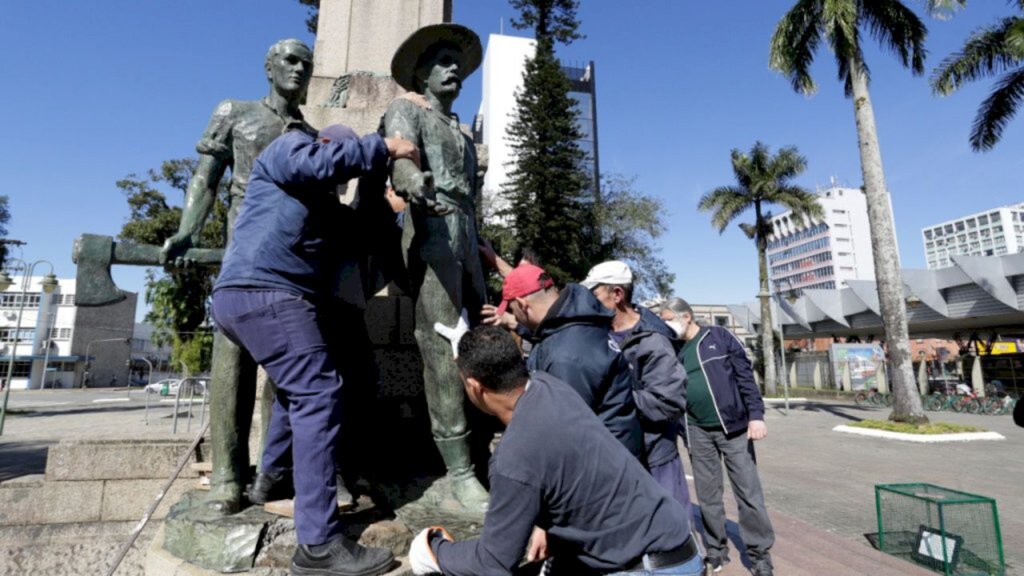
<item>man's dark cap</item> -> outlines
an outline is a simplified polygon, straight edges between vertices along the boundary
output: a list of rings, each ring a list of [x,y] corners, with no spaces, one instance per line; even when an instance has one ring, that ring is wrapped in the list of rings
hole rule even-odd
[[[391,73],[395,81],[405,90],[416,92],[415,75],[417,62],[422,55],[436,45],[442,43],[449,44],[458,49],[461,59],[459,68],[461,80],[469,76],[480,66],[482,59],[482,46],[478,35],[467,27],[457,24],[444,23],[426,26],[417,30],[406,39],[395,52],[391,65]]]

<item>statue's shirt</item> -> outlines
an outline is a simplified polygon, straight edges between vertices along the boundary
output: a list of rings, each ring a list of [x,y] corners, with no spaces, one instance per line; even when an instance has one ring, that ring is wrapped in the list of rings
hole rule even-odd
[[[387,134],[392,135],[397,131],[404,137],[413,141],[421,149],[421,170],[432,172],[434,179],[434,185],[440,201],[452,200],[466,208],[464,202],[468,200],[470,209],[475,207],[477,161],[475,148],[471,139],[461,130],[457,117],[450,117],[436,110],[422,108],[410,100],[399,97],[391,104],[386,117]]]
[[[214,112],[206,129],[196,148],[199,153],[212,156],[231,166],[231,179],[230,192],[233,198],[241,198],[245,193],[254,161],[266,146],[283,133],[286,125],[282,118],[261,100],[251,101],[229,100],[220,103]],[[303,123],[308,132],[313,130]]]

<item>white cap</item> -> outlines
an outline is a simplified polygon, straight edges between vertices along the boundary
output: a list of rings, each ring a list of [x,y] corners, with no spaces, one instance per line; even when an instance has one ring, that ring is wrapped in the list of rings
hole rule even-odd
[[[606,261],[595,266],[589,271],[587,276],[580,284],[588,289],[592,289],[597,286],[602,284],[611,285],[628,285],[633,283],[633,275],[629,266],[623,262],[619,261]]]

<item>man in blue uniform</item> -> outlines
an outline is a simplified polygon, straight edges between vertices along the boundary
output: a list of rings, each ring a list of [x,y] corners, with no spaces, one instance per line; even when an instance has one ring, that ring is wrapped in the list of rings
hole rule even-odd
[[[385,572],[393,561],[390,551],[362,547],[341,535],[337,514],[335,463],[335,445],[341,421],[342,382],[328,350],[334,328],[327,304],[332,301],[342,245],[352,241],[338,225],[341,207],[335,192],[337,185],[364,175],[382,176],[390,158],[419,159],[415,145],[399,138],[385,139],[373,133],[360,139],[347,127],[333,126],[322,131],[320,139],[303,130],[290,130],[270,143],[255,161],[243,204],[213,293],[212,314],[220,331],[264,367],[278,387],[269,436],[290,439],[295,491],[295,525],[299,545],[292,562],[292,574],[333,574],[349,576],[371,576]],[[280,464],[283,453],[264,453],[264,469]],[[277,443],[268,443],[271,452]]]

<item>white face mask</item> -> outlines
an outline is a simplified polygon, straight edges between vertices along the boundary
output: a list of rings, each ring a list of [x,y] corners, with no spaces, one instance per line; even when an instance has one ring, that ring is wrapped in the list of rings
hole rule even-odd
[[[678,321],[674,320],[666,321],[666,323],[677,335],[677,337],[682,337],[685,331],[685,327]]]

